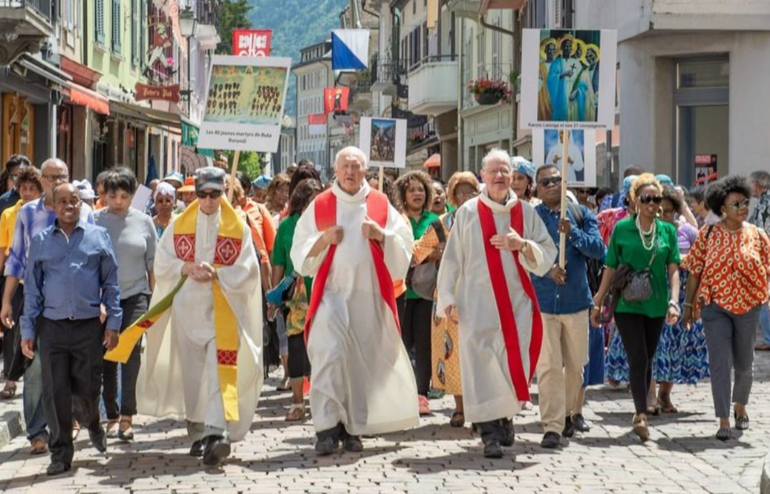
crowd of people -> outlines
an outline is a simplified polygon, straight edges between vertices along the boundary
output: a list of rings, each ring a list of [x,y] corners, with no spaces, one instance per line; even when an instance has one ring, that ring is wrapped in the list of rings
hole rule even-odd
[[[588,385],[629,386],[633,403],[632,431],[645,442],[656,415],[678,413],[673,386],[710,379],[719,440],[730,440],[733,429],[748,430],[754,352],[770,350],[768,283],[770,271],[770,173],[726,177],[690,192],[664,175],[654,175],[637,166],[627,167],[621,190],[577,188],[562,202],[562,172],[556,165],[539,166],[495,148],[483,158],[479,174],[457,171],[446,184],[421,171],[409,171],[395,179],[370,171],[363,151],[349,146],[336,155],[333,182],[323,184],[314,164],[305,160],[281,174],[252,181],[241,172],[229,176],[219,167],[203,168],[187,179],[174,173],[152,182],[153,196],[144,208],[131,207],[139,182],[130,169],[118,167],[99,174],[93,189],[87,181],[70,183],[67,164],[52,158],[37,169],[23,156],[12,156],[0,178],[0,255],[4,269],[2,300],[4,399],[15,398],[17,382],[23,378],[23,406],[31,454],[51,453],[51,476],[70,470],[81,423],[97,451],[106,452],[108,439],[130,443],[135,437],[133,418],[138,414],[185,420],[191,444],[190,453],[208,466],[219,465],[249,430],[266,374],[279,371],[278,389],[292,392],[285,421],[313,420],[318,455],[364,450],[362,438],[417,427],[421,416],[431,415],[430,399],[449,394],[455,399],[448,425],[459,428],[470,422],[482,440],[484,456],[498,459],[515,441],[514,417],[533,402],[532,385],[536,381],[543,448],[555,449],[592,426],[582,413]],[[558,261],[561,237],[564,262]]]

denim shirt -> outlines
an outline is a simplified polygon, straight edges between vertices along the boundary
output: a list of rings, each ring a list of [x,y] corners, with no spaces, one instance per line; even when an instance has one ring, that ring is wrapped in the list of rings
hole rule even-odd
[[[547,275],[543,277],[532,276],[533,281],[542,312],[550,314],[571,314],[593,306],[592,296],[587,277],[587,259],[605,260],[606,247],[599,232],[595,216],[584,206],[579,206],[583,216],[583,224],[581,229],[570,209],[567,210],[567,217],[573,226],[566,240],[566,283],[562,285],[557,284]],[[558,227],[561,212],[552,210],[543,203],[534,208],[543,221],[558,250],[559,246],[559,234]]]
[[[81,221],[69,237],[55,224],[45,229],[33,238],[30,248],[24,288],[25,295],[24,308],[20,324],[23,339],[33,339],[36,332],[36,322],[39,315],[51,320],[83,320],[99,317],[101,304],[105,304],[107,316],[106,330],[120,330],[122,315],[118,277],[118,266],[109,235],[106,229]]]

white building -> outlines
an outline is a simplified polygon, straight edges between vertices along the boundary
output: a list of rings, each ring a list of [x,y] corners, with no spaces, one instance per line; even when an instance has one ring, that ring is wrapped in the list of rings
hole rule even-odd
[[[322,132],[312,134],[308,124],[309,115],[324,114],[324,88],[334,86],[335,76],[331,68],[331,41],[325,41],[302,49],[300,62],[292,67],[292,72],[296,78],[297,96],[296,147],[296,161],[307,159],[311,160],[324,178],[330,177],[329,124],[327,123]]]
[[[770,153],[770,140],[762,136],[770,124],[770,83],[770,2],[758,0],[582,0],[576,3],[575,24],[580,29],[617,29],[619,42],[620,168],[635,164],[670,175],[674,180],[688,186],[693,184],[696,157],[716,157],[719,176],[768,169],[767,158]]]

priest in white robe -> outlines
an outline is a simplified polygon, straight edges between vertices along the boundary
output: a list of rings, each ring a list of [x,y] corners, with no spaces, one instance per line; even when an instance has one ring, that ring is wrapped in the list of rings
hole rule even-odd
[[[197,200],[170,224],[161,239],[156,255],[156,283],[150,310],[131,327],[123,332],[117,348],[104,357],[121,362],[124,353],[137,344],[143,332],[147,334],[146,353],[137,384],[138,412],[146,415],[186,420],[193,445],[189,454],[203,458],[204,465],[215,466],[230,454],[230,441],[241,441],[250,428],[263,380],[261,359],[262,335],[261,291],[259,265],[249,229],[223,197],[225,171],[218,168],[209,167],[197,170],[195,180]]]
[[[291,254],[295,268],[301,275],[315,278],[305,326],[308,356],[313,370],[310,397],[314,425],[318,438],[315,449],[319,455],[332,454],[342,444],[346,451],[361,451],[363,446],[358,436],[392,432],[416,426],[419,420],[417,391],[411,363],[401,340],[392,280],[404,278],[409,267],[413,241],[411,229],[382,193],[370,188],[365,179],[367,160],[361,149],[350,147],[340,151],[335,160],[336,180],[332,188],[319,195],[304,212],[297,224]]]
[[[454,226],[447,242],[438,277],[438,303],[436,312],[450,318],[455,307],[459,316],[459,346],[464,405],[466,418],[480,427],[485,456],[495,458],[503,456],[502,446],[513,445],[513,426],[510,419],[521,410],[521,403],[530,399],[528,388],[538,359],[542,340],[542,321],[529,272],[542,277],[552,267],[557,250],[541,219],[527,202],[519,200],[511,188],[510,158],[504,150],[492,150],[483,160],[481,176],[486,186],[480,196],[465,203],[456,213]]]

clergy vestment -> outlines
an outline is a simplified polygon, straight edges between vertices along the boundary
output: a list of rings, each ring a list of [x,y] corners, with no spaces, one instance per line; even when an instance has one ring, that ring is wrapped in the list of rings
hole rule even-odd
[[[490,200],[486,189],[481,195],[467,202],[456,213],[455,224],[447,242],[438,277],[438,297],[437,314],[443,314],[447,306],[456,305],[459,316],[459,341],[464,409],[465,417],[472,423],[482,423],[512,417],[521,410],[520,402],[529,399],[527,390],[539,353],[539,341],[532,337],[533,329],[543,328],[535,300],[528,295],[532,286],[527,271],[542,277],[552,268],[557,252],[545,226],[533,208],[524,201],[519,201],[512,190],[505,205]],[[522,268],[517,267],[513,253],[503,250],[498,251],[502,265],[502,272],[489,268],[487,256],[498,250],[489,244],[484,232],[483,215],[487,211],[489,233],[508,234],[513,216],[518,213],[523,231],[522,235],[534,256],[534,263],[521,253],[517,253]],[[515,320],[514,330],[505,336],[493,285],[495,280],[502,284],[499,288],[502,293],[507,287],[507,302]],[[520,351],[518,355],[512,353],[516,340]],[[509,361],[518,363],[518,369],[510,369]],[[516,376],[520,378],[518,388],[514,386]]]
[[[392,291],[392,279],[403,279],[408,271],[412,251],[413,237],[409,226],[383,196],[364,182],[361,189],[351,196],[336,184],[311,203],[297,223],[291,255],[295,269],[303,276],[314,277],[313,298],[321,297],[314,315],[312,299],[306,329],[308,355],[313,371],[310,399],[315,430],[321,432],[331,429],[342,423],[348,433],[356,436],[392,432],[419,425],[418,403],[415,379],[411,364],[401,339]],[[334,249],[329,268],[322,267],[332,248],[328,247],[316,257],[307,256],[326,229],[316,221],[323,215],[320,207],[336,208],[332,221],[343,228],[344,239]],[[362,232],[363,221],[368,216],[376,221],[369,194],[379,195],[385,239],[381,247],[366,239]],[[324,269],[328,269],[325,286],[318,280]],[[376,253],[385,262],[377,269]]]
[[[260,272],[251,233],[229,204],[223,200],[220,209],[210,216],[198,211],[198,201],[194,202],[169,225],[156,252],[155,268],[156,284],[149,312],[132,327],[122,333],[118,348],[104,358],[117,359],[124,351],[124,339],[145,327],[147,336],[146,353],[137,384],[138,412],[149,416],[183,419],[198,426],[189,428],[193,440],[200,440],[202,436],[227,434],[231,441],[241,440],[250,428],[263,380],[261,359],[262,345],[262,310]],[[191,278],[182,281],[181,269],[186,262],[207,262],[216,268],[216,280],[199,283]]]

